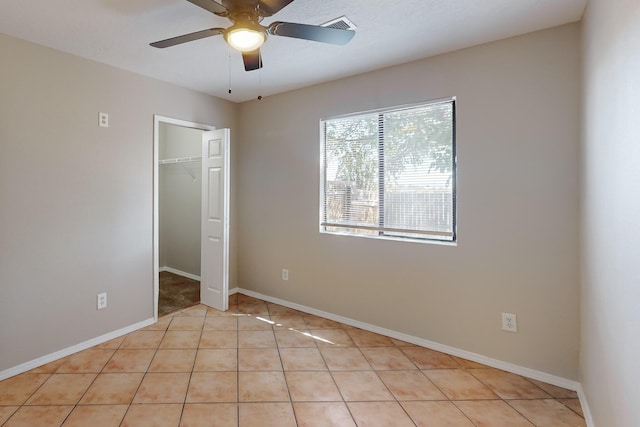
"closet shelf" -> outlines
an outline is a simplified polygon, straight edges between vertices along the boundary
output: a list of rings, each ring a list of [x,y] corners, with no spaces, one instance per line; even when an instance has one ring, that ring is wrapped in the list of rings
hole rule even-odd
[[[202,156],[198,156],[196,157],[186,157],[178,158],[164,159],[160,159],[158,162],[160,165],[165,164],[186,163],[189,162],[193,162],[202,160]]]

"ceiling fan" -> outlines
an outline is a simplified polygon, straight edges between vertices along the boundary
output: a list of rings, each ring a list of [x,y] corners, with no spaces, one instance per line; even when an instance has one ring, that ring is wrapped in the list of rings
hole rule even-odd
[[[348,43],[356,33],[352,30],[296,23],[276,21],[267,26],[260,25],[263,18],[272,16],[295,0],[221,0],[221,4],[213,0],[186,0],[196,5],[219,16],[228,18],[233,24],[227,28],[212,28],[183,35],[152,43],[150,45],[157,48],[164,48],[216,35],[222,35],[229,45],[242,53],[245,70],[250,71],[262,68],[262,60],[260,52],[260,47],[266,40],[269,35],[289,37],[341,45]]]

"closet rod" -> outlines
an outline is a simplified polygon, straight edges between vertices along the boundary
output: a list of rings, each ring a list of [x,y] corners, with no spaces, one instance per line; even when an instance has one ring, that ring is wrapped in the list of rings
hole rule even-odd
[[[183,163],[190,162],[199,161],[203,158],[200,156],[196,156],[198,157],[187,157],[179,158],[163,159],[159,160],[159,164],[166,164]]]

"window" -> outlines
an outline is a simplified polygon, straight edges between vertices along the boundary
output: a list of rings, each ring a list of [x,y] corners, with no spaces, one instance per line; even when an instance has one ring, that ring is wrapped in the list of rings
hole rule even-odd
[[[320,232],[399,239],[455,241],[455,99],[418,105],[351,115],[321,121],[321,207]]]

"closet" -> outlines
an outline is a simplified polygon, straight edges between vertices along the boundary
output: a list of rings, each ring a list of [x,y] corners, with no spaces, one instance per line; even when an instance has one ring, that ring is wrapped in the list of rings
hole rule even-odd
[[[158,231],[159,271],[171,273],[200,281],[201,272],[201,233],[202,167],[202,130],[186,127],[160,121],[158,131]]]
[[[221,311],[228,310],[229,274],[229,250],[230,128],[216,129],[212,126],[194,123],[155,115],[154,120],[154,211],[154,307],[159,316],[168,312],[161,309],[163,297],[162,276],[172,276],[179,283],[191,281],[193,298],[177,310],[198,302]],[[177,293],[184,293],[180,287],[173,286]],[[185,299],[183,295],[177,295],[176,300]]]

